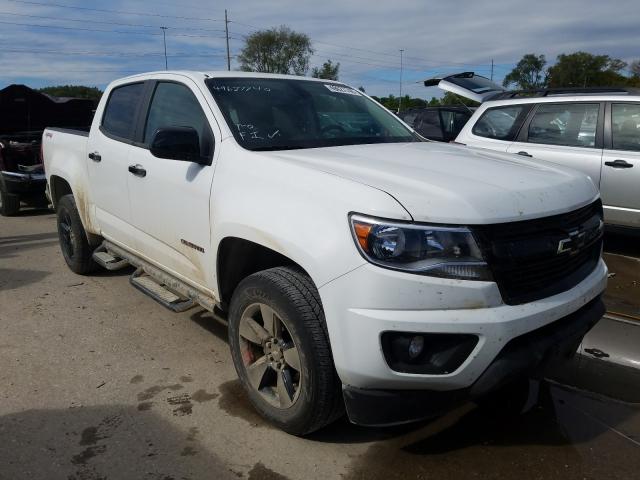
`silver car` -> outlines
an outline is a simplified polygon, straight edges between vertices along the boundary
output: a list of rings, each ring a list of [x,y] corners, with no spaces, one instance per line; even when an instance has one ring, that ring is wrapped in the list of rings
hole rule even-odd
[[[512,153],[565,165],[586,173],[601,190],[605,213],[605,221],[609,226],[627,228],[640,228],[640,92],[631,89],[611,88],[579,89],[552,89],[529,91],[508,91],[484,77],[468,72],[425,80],[425,86],[435,86],[482,103],[458,135],[455,141],[470,146]]]

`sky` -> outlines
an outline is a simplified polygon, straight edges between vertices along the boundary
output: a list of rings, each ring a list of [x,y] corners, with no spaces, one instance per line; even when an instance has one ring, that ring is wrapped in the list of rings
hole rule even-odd
[[[247,35],[256,30],[285,25],[310,36],[314,50],[310,65],[318,66],[328,59],[340,63],[340,80],[357,87],[362,85],[369,94],[383,96],[402,93],[421,98],[440,96],[437,89],[424,87],[420,80],[449,72],[471,71],[489,77],[494,60],[494,81],[500,82],[525,53],[545,54],[551,64],[558,54],[579,51],[608,55],[628,61],[640,58],[640,3],[636,0],[614,0],[607,2],[592,0],[538,1],[504,0],[453,0],[445,1],[395,0],[391,1],[351,0],[294,1],[290,0],[235,0],[229,3],[198,0],[171,1],[167,0],[114,0],[107,2],[95,0],[0,0],[0,88],[12,83],[21,83],[35,88],[61,84],[80,84],[103,88],[112,80],[131,74],[165,69],[163,26],[166,40],[169,69],[226,70],[224,10],[228,8],[231,56],[238,54]],[[399,51],[403,50],[402,73]],[[232,57],[232,70],[239,67]]]

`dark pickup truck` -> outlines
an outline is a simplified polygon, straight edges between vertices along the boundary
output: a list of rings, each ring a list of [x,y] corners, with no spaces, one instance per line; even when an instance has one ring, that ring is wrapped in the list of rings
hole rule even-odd
[[[0,91],[0,215],[5,216],[15,215],[19,212],[22,202],[30,203],[37,206],[47,204],[45,196],[46,180],[42,163],[41,146],[42,134],[45,128],[51,126],[84,129],[88,130],[91,123],[97,101],[87,99],[53,97],[36,91],[22,85],[12,85]]]

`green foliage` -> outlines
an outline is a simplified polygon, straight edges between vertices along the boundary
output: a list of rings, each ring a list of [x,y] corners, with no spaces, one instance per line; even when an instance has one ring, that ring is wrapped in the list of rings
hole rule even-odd
[[[626,63],[618,59],[612,58],[607,55],[595,55],[585,52],[577,52],[570,54],[559,54],[556,63],[548,69],[548,86],[552,88],[614,86],[627,85],[629,79],[619,72],[626,67]]]
[[[634,60],[630,65],[630,71],[632,76],[636,78],[640,78],[640,60]]]
[[[386,97],[378,97],[372,96],[374,99],[390,110],[395,112],[398,111],[399,103],[400,98],[391,94]],[[402,103],[401,110],[403,111],[410,108],[424,107],[428,104],[425,100],[418,98],[413,98],[408,95],[404,95],[402,98]]]
[[[547,81],[547,76],[544,68],[547,62],[546,61],[545,55],[526,54],[522,58],[511,72],[504,77],[503,85],[507,87],[514,84],[518,89],[527,90],[540,88],[544,87]]]
[[[316,67],[312,68],[312,77],[317,78],[331,80],[338,80],[340,62],[333,64],[331,60],[326,60],[320,68]]]
[[[305,75],[308,70],[310,57],[313,53],[310,38],[305,34],[295,32],[286,26],[282,25],[278,28],[274,28],[255,32],[247,37],[243,48],[238,58],[241,70],[246,71],[287,74]]]
[[[88,99],[99,100],[103,92],[96,87],[79,86],[71,85],[60,85],[58,86],[50,86],[39,89],[38,91],[56,97],[65,97],[84,98]]]

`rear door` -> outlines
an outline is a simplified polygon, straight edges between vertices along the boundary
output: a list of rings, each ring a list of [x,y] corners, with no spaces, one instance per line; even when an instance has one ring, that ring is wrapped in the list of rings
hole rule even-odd
[[[447,76],[439,76],[424,81],[424,86],[429,87],[436,86],[443,90],[456,94],[480,103],[503,92],[507,91],[506,89],[487,78],[476,74],[472,72],[465,72]]]
[[[110,93],[98,128],[93,128],[89,137],[87,148],[89,157],[87,161],[92,195],[95,203],[96,215],[103,236],[135,249],[135,235],[131,224],[132,220],[127,183],[127,172],[128,160],[135,133],[139,111],[145,89],[145,82],[136,82],[115,87]]]
[[[613,102],[607,105],[605,136],[605,146],[602,159],[602,169],[601,192],[605,206],[605,215],[608,223],[625,226],[640,227],[640,103],[618,102]]]
[[[556,103],[542,103],[538,104],[521,130],[516,140],[509,147],[506,151],[529,157],[548,161],[576,169],[590,176],[596,187],[600,187],[604,113],[604,103],[596,102],[560,102]]]
[[[139,141],[132,148],[128,163],[135,171],[127,174],[127,183],[130,193],[133,222],[137,230],[139,253],[189,282],[205,286],[208,278],[212,278],[215,265],[214,256],[210,249],[210,196],[214,170],[213,161],[215,141],[211,125],[217,125],[209,108],[202,109],[207,103],[197,86],[190,80],[180,76],[167,76],[168,80],[156,80],[151,84],[149,106],[145,108],[146,116],[141,121]],[[201,156],[208,159],[207,165],[186,161],[158,158],[152,155],[149,148],[157,129],[169,127],[192,127],[199,133]]]

